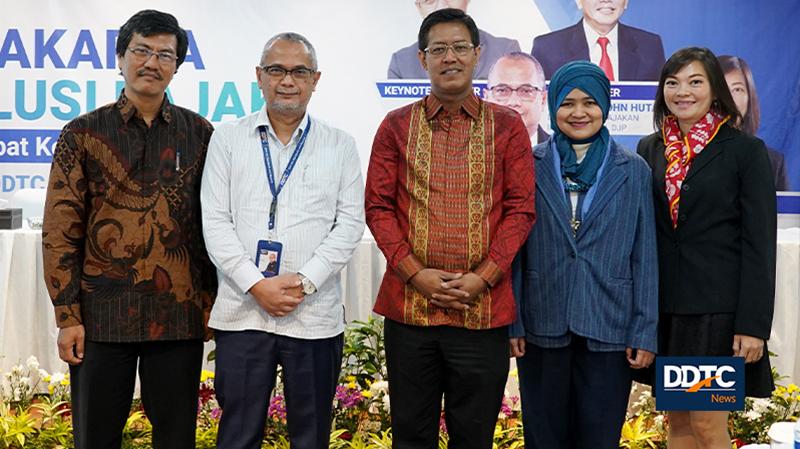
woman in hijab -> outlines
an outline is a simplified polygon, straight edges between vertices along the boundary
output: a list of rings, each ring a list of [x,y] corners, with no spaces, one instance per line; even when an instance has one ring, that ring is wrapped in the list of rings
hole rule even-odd
[[[669,58],[662,69],[654,106],[654,122],[659,131],[639,141],[638,151],[652,168],[659,265],[659,354],[669,356],[739,356],[745,359],[745,392],[747,396],[768,397],[774,387],[765,342],[770,335],[774,301],[776,234],[776,202],[769,158],[763,141],[734,128],[741,120],[718,60],[709,49],[693,47],[679,50]],[[669,413],[668,445],[671,449],[692,448],[731,448],[727,429],[727,411],[674,411]]]
[[[554,133],[549,140],[535,147],[537,221],[511,269],[517,306],[517,319],[510,328],[510,346],[518,364],[526,449],[617,449],[631,385],[631,368],[645,368],[653,361],[657,338],[657,268],[650,172],[644,160],[615,143],[604,125],[610,109],[610,82],[600,68],[586,61],[574,61],[560,68],[552,77],[547,94]]]

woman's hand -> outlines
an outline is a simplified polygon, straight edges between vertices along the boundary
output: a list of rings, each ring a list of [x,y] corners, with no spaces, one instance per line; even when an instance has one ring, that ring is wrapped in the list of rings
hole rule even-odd
[[[626,358],[631,368],[636,369],[641,369],[649,367],[655,358],[655,354],[649,351],[641,349],[634,349],[630,348],[626,348]],[[634,350],[635,352],[635,358],[634,355]]]
[[[515,357],[521,357],[525,355],[525,345],[526,347],[525,339],[520,337],[511,337],[510,340],[510,356]]]
[[[735,334],[733,341],[733,355],[743,357],[745,358],[745,363],[752,363],[760,360],[763,355],[764,349],[764,340],[759,338],[740,334]]]

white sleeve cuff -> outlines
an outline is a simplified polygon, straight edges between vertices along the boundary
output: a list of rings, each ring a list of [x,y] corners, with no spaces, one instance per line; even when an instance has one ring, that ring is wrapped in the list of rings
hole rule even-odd
[[[325,264],[319,257],[315,256],[303,265],[303,267],[297,272],[303,275],[311,281],[317,289],[319,291],[323,283],[327,280],[331,273],[330,269]]]
[[[235,285],[239,287],[243,293],[247,293],[248,290],[259,281],[264,278],[263,274],[259,272],[257,267],[253,263],[248,261],[249,262],[241,263],[232,273],[231,278]]]

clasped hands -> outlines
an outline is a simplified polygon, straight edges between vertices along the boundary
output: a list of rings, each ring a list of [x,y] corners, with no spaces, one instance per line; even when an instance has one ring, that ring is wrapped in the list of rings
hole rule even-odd
[[[430,268],[426,268],[419,271],[409,279],[410,284],[415,288],[435,306],[446,309],[467,310],[475,303],[481,293],[487,289],[488,285],[484,279],[472,272],[462,273],[456,273]]]
[[[282,317],[294,311],[300,303],[304,300],[305,296],[299,276],[295,273],[287,273],[273,277],[261,279],[247,291],[253,298],[256,303],[269,314],[276,317]]]

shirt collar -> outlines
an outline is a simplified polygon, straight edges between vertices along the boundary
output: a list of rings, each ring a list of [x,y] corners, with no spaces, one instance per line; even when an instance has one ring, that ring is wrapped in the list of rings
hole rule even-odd
[[[461,105],[461,109],[468,115],[475,120],[479,120],[480,114],[481,100],[472,92]],[[431,120],[443,109],[443,105],[435,95],[431,93],[426,97],[425,101],[426,119]]]
[[[137,115],[141,116],[141,115],[134,105],[125,95],[124,88],[114,106],[120,111],[123,121],[126,125],[131,118]],[[165,94],[161,107],[157,116],[161,116],[166,123],[170,123],[172,118],[172,109],[173,107],[168,98]]]
[[[596,45],[598,38],[602,36],[595,30],[584,20],[582,20],[582,24],[588,43],[592,43],[592,45]],[[617,47],[618,35],[618,22],[605,36],[609,39],[609,44],[613,47]]]
[[[262,108],[259,112],[254,126],[256,133],[261,126],[265,126],[270,134],[277,140],[277,137],[274,131],[267,115],[266,108]],[[300,137],[309,123],[309,115],[306,110],[302,119],[293,134],[292,140]]]

